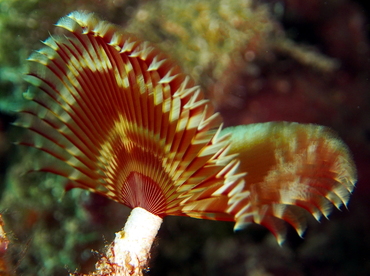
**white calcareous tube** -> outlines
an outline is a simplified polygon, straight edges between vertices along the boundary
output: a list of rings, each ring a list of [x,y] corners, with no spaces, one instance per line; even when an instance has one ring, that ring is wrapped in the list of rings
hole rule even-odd
[[[147,268],[147,264],[150,257],[150,250],[162,222],[162,218],[149,212],[142,208],[138,207],[133,209],[124,227],[124,229],[116,233],[115,239],[108,249],[106,256],[107,262],[101,263],[97,265],[98,270],[102,271],[103,270],[107,271],[107,263],[110,268],[110,275],[120,275],[124,276],[128,275],[133,276],[143,275],[143,269]]]

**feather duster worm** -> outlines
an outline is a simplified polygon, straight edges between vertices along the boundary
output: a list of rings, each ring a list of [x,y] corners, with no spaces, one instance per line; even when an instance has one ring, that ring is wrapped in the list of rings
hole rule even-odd
[[[123,231],[118,233],[107,255],[112,275],[140,275],[147,262],[151,245],[164,216],[171,215],[217,220],[235,221],[238,228],[252,221],[266,225],[281,241],[283,234],[283,227],[279,219],[287,220],[301,233],[304,227],[304,219],[294,205],[304,207],[317,217],[320,212],[327,214],[325,198],[337,206],[342,202],[346,202],[354,182],[354,170],[347,151],[342,143],[325,134],[321,127],[293,125],[284,123],[261,125],[261,131],[250,131],[253,126],[221,131],[222,121],[198,87],[174,64],[162,53],[148,43],[144,42],[89,13],[73,12],[56,24],[70,32],[66,37],[51,37],[44,42],[46,47],[36,52],[28,59],[32,61],[28,80],[43,92],[24,94],[34,103],[23,110],[24,117],[16,124],[34,131],[35,140],[20,143],[45,151],[61,162],[57,165],[44,165],[36,170],[54,173],[69,178],[68,188],[79,187],[104,195],[133,209]],[[99,271],[107,273],[103,262],[96,264]]]

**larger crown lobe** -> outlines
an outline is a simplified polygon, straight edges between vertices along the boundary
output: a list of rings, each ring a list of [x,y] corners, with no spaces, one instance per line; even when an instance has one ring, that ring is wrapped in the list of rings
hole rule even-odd
[[[29,59],[32,63],[28,79],[33,84],[39,87],[41,91],[26,94],[35,104],[23,110],[25,117],[18,124],[36,133],[34,140],[22,143],[41,149],[62,161],[57,164],[40,166],[39,170],[51,172],[69,178],[69,187],[81,187],[107,196],[132,208],[141,207],[159,216],[172,215],[186,215],[203,218],[233,220],[232,216],[226,213],[228,197],[224,195],[214,197],[213,192],[221,187],[226,180],[233,176],[237,163],[227,152],[228,136],[220,136],[221,120],[199,88],[166,57],[151,45],[119,30],[113,25],[101,20],[89,13],[74,12],[59,21],[56,25],[68,31],[65,37],[51,37],[44,42],[46,47],[34,53]],[[242,185],[240,178],[235,178],[233,189]]]

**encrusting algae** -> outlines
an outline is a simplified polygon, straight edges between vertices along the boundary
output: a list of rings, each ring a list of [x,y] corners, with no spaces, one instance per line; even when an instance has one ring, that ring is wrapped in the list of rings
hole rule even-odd
[[[68,179],[67,188],[83,188],[110,198],[133,209],[124,230],[116,234],[116,238],[101,261],[97,262],[95,275],[142,275],[142,270],[146,268],[150,247],[164,217],[170,215],[216,220],[235,221],[235,229],[240,229],[253,222],[263,224],[272,231],[279,243],[283,242],[285,233],[285,219],[302,235],[306,225],[303,209],[307,210],[318,220],[321,214],[327,217],[331,205],[339,207],[347,202],[356,181],[356,173],[347,147],[327,127],[281,122],[258,124],[222,129],[222,119],[205,98],[201,89],[164,54],[153,46],[87,12],[73,12],[56,24],[68,32],[64,37],[52,36],[43,43],[47,46],[29,57],[31,64],[28,80],[41,90],[24,94],[32,103],[20,111],[25,115],[15,124],[35,132],[34,138],[19,142],[46,152],[55,157],[56,163],[42,165],[34,170],[54,173]],[[144,233],[139,233],[144,227],[149,229]]]

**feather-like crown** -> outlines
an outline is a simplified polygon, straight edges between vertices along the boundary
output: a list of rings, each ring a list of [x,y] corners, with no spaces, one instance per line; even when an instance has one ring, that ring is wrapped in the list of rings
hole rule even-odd
[[[69,32],[68,36],[51,37],[44,42],[46,47],[32,54],[29,59],[32,63],[28,80],[43,91],[25,95],[35,103],[22,110],[24,117],[17,124],[36,132],[34,140],[21,142],[44,151],[60,160],[59,165],[44,165],[38,169],[60,175],[69,179],[68,187],[80,187],[106,196],[132,208],[141,207],[158,216],[179,215],[208,219],[236,221],[236,229],[254,221],[266,225],[282,242],[285,230],[282,220],[289,221],[301,235],[305,227],[305,219],[299,206],[305,208],[317,218],[322,214],[327,216],[330,204],[338,206],[347,202],[356,180],[356,173],[349,153],[345,145],[333,134],[324,127],[289,123],[276,123],[258,124],[222,130],[222,120],[200,89],[165,55],[153,46],[119,30],[116,26],[98,19],[93,13],[73,12],[56,24]]]

